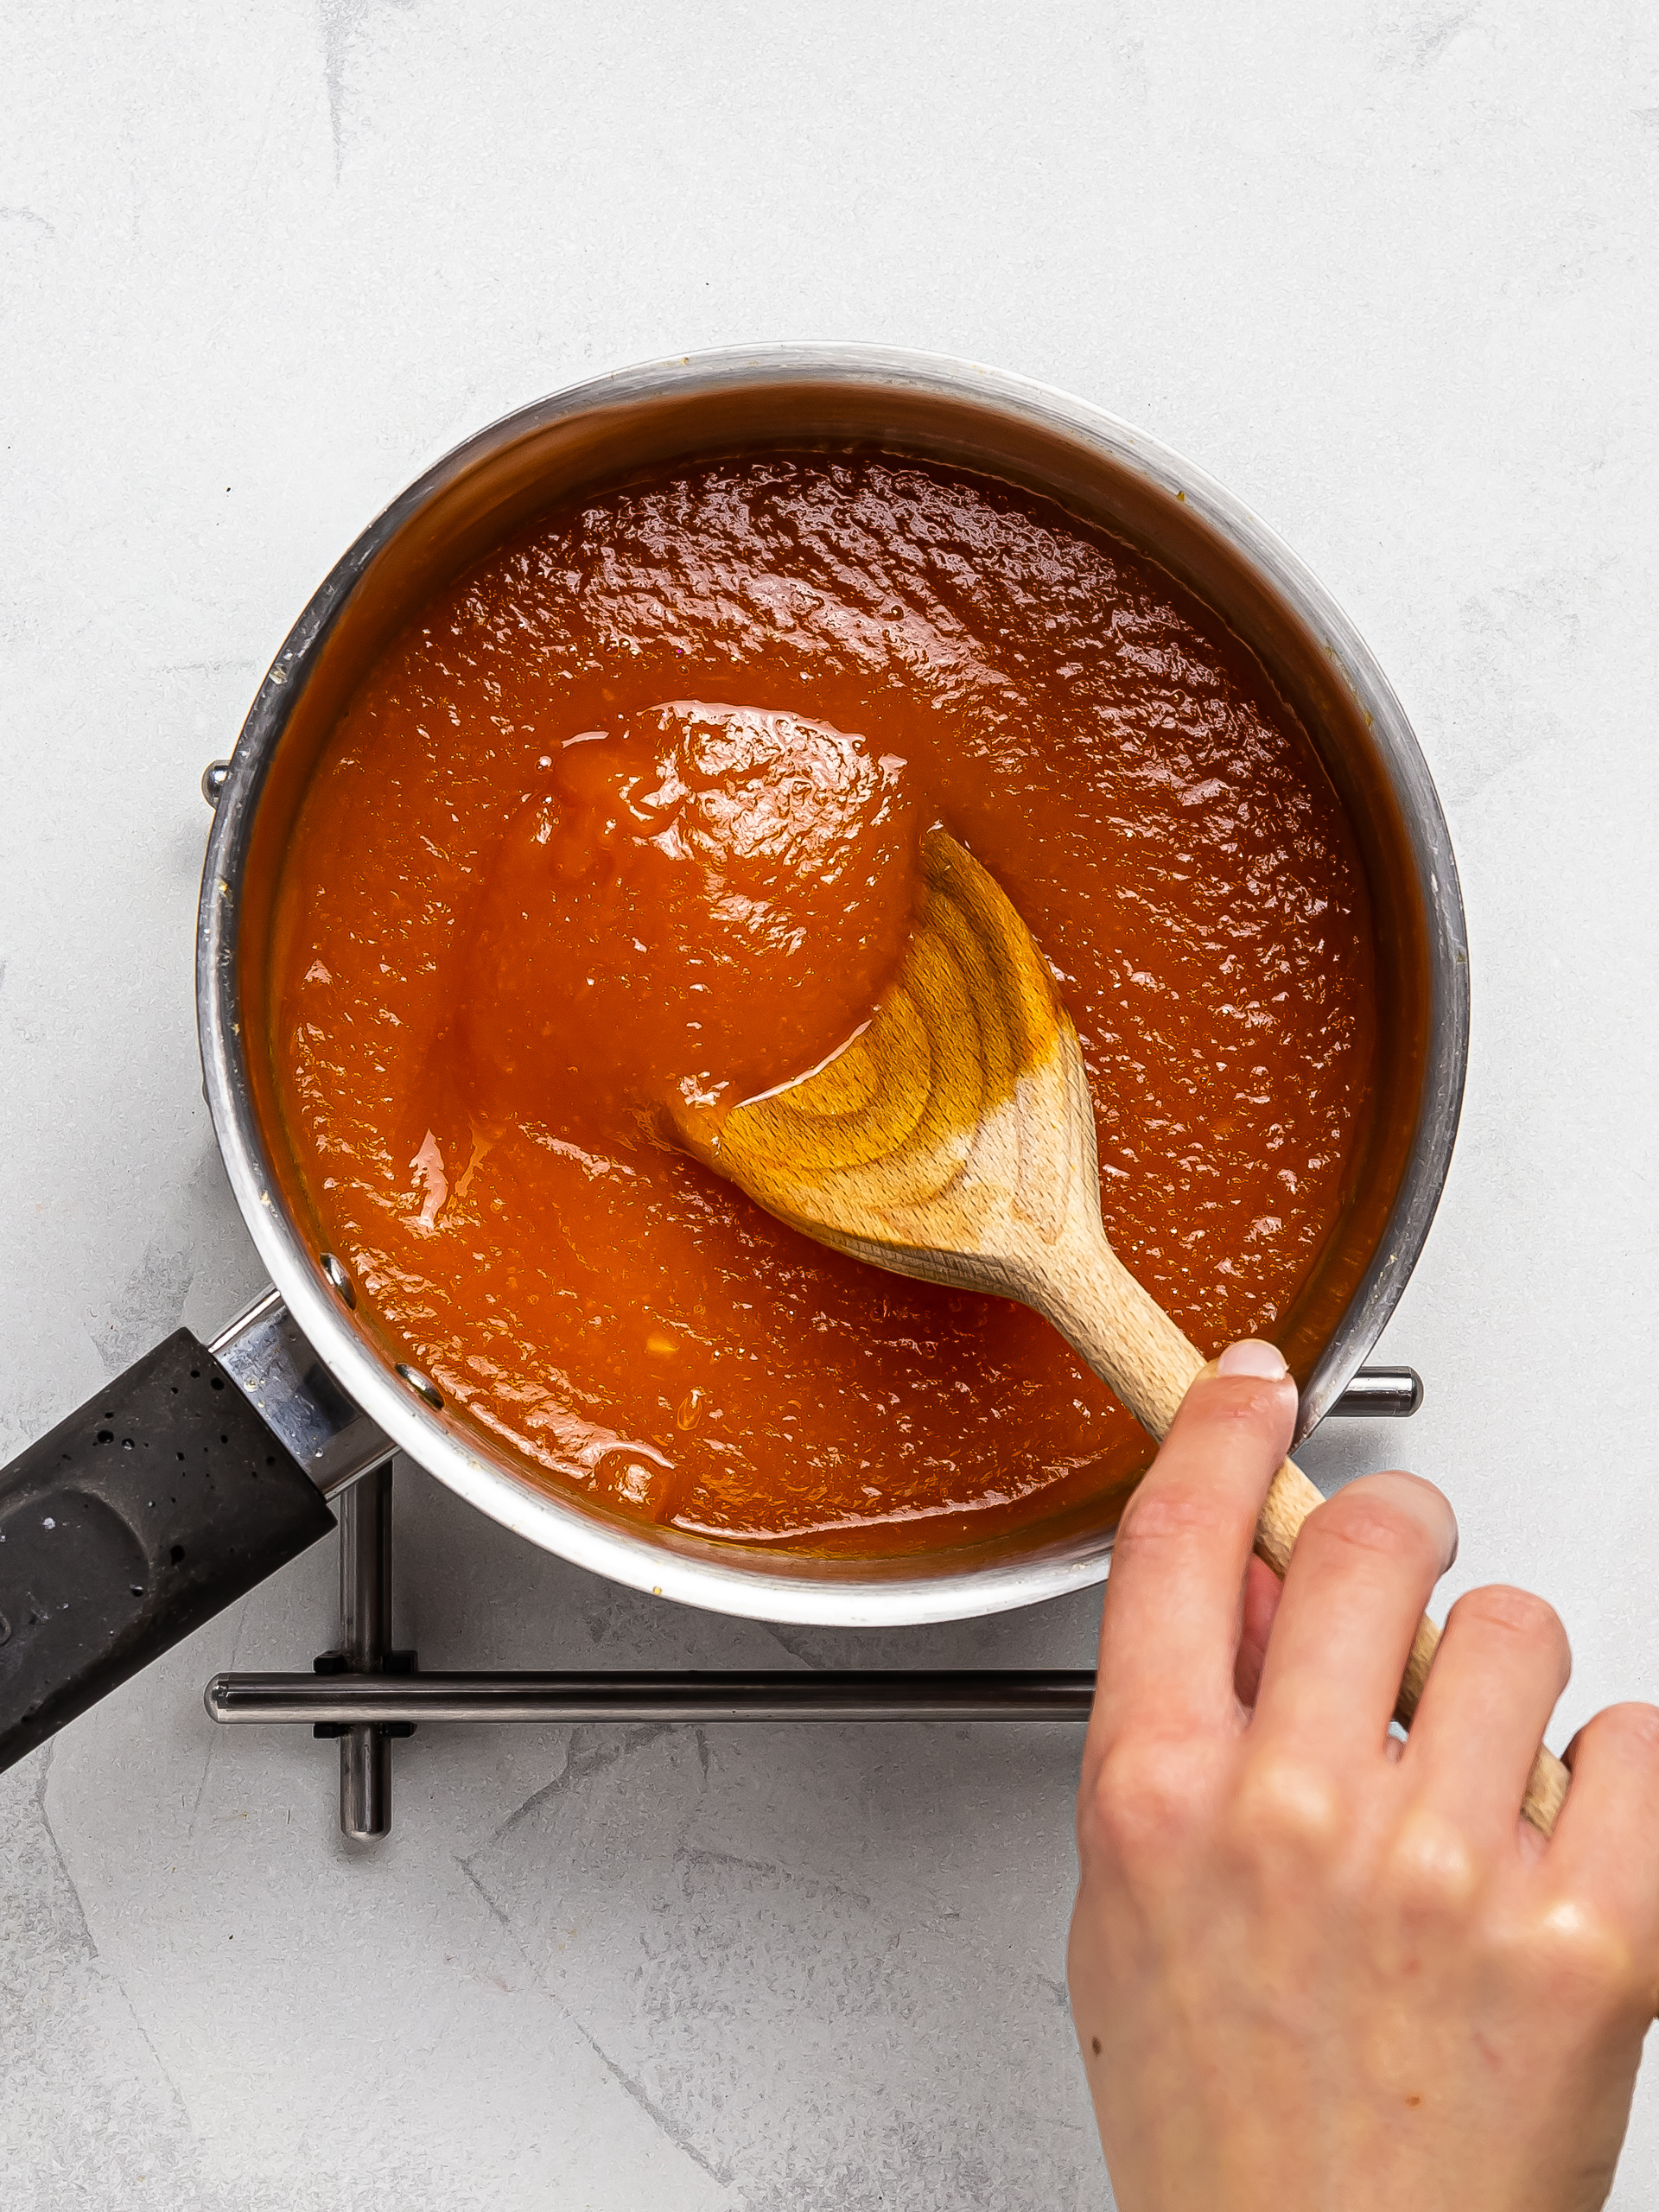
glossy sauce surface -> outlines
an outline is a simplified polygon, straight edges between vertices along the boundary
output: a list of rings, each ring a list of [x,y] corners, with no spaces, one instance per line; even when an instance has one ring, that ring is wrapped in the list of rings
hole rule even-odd
[[[677,701],[567,741],[551,758],[545,786],[518,811],[488,871],[460,1006],[476,1103],[494,1130],[572,1089],[615,1130],[620,1116],[663,1099],[714,1112],[808,1071],[835,1050],[874,1002],[903,946],[913,904],[916,827],[906,763],[819,721],[710,702]]]
[[[1051,961],[1081,1037],[1097,1111],[1105,1222],[1118,1250],[1203,1347],[1252,1330],[1272,1334],[1335,1221],[1370,1109],[1376,1045],[1369,909],[1352,835],[1304,736],[1247,650],[1157,568],[1032,495],[932,466],[871,454],[757,455],[627,486],[546,518],[437,598],[366,677],[316,771],[283,871],[273,961],[273,1062],[290,1142],[318,1226],[392,1341],[542,1478],[705,1535],[830,1552],[900,1552],[966,1541],[1133,1482],[1147,1447],[1127,1414],[1033,1314],[874,1272],[803,1240],[654,1136],[648,1102],[665,1090],[717,1107],[804,1073],[866,1019],[909,929],[916,837],[939,819],[1002,881]]]

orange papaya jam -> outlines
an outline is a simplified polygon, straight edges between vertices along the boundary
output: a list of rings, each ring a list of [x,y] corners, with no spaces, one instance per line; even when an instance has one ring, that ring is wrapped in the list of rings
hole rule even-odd
[[[1096,1110],[1105,1224],[1117,1250],[1202,1347],[1275,1331],[1338,1221],[1372,1112],[1376,1030],[1370,914],[1355,839],[1306,735],[1254,657],[1218,618],[1145,556],[1026,490],[896,454],[763,452],[683,467],[575,499],[496,549],[429,602],[365,676],[315,768],[283,868],[272,952],[270,1044],[280,1106],[309,1205],[378,1328],[541,1483],[710,1538],[830,1554],[893,1554],[963,1544],[1132,1486],[1149,1449],[1133,1421],[1046,1325],[1023,1308],[879,1274],[801,1238],[664,1140],[654,1100],[728,1107],[815,1067],[867,1020],[912,926],[918,838],[939,821],[1001,881],[1050,961],[1081,1038]]]

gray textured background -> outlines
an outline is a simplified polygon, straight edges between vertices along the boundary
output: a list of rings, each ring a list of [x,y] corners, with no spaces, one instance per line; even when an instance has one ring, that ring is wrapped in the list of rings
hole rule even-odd
[[[1357,619],[1413,714],[1450,812],[1471,911],[1477,1020],[1465,1128],[1439,1227],[1384,1348],[1426,1371],[1430,1404],[1408,1432],[1350,1430],[1308,1452],[1322,1477],[1408,1454],[1453,1496],[1465,1530],[1457,1580],[1521,1579],[1559,1602],[1579,1653],[1562,1729],[1617,1694],[1657,1695],[1655,1443],[1656,520],[1654,207],[1659,186],[1659,41],[1639,0],[1030,5],[288,0],[122,9],[12,0],[0,49],[0,1451],[16,1448],[179,1320],[211,1331],[257,1282],[199,1096],[189,979],[205,760],[226,752],[260,671],[321,573],[375,509],[461,435],[521,401],[608,365],[751,337],[864,338],[969,354],[1074,388],[1191,453],[1278,525]],[[198,1698],[217,1667],[302,1664],[333,1637],[332,1557],[307,1558],[0,1782],[0,2171],[19,2212],[373,2212],[1100,2206],[1107,2198],[1060,1986],[1076,1737],[1066,1732],[427,1731],[399,1752],[396,1835],[359,1853],[334,1833],[331,1751],[289,1732],[216,1735]],[[729,1623],[657,1606],[533,1554],[401,1468],[400,1633],[431,1664],[1086,1661],[1096,1607],[1088,1599],[981,1626],[861,1639]],[[1618,2203],[1659,2199],[1659,2077],[1643,2085]]]

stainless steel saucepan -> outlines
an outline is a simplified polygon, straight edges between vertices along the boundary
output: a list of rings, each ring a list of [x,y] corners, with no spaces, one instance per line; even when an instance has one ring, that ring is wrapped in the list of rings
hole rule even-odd
[[[875,348],[766,346],[638,367],[553,396],[476,435],[428,472],[365,530],[314,595],[263,681],[230,760],[203,779],[215,806],[198,918],[197,999],[206,1093],[232,1186],[275,1287],[209,1347],[181,1332],[0,1473],[0,1765],[16,1758],[334,1525],[324,1499],[399,1448],[485,1513],[556,1554],[632,1586],[721,1611],[779,1620],[851,1625],[936,1621],[1020,1606],[1105,1576],[1112,1532],[1086,1507],[970,1548],[876,1562],[747,1549],[627,1519],[584,1495],[548,1488],[452,1408],[360,1312],[350,1277],[291,1201],[265,1052],[269,930],[278,868],[313,766],[357,683],[378,651],[436,588],[541,508],[639,469],[765,446],[879,445],[969,467],[1033,488],[1133,543],[1197,592],[1255,652],[1306,728],[1350,816],[1363,855],[1376,916],[1382,1045],[1378,1108],[1348,1206],[1281,1333],[1302,1386],[1300,1434],[1332,1410],[1409,1411],[1395,1385],[1354,1383],[1422,1248],[1449,1166],[1464,1079],[1469,1020],[1465,927],[1456,870],[1433,784],[1397,699],[1361,639],[1298,558],[1236,499],[1168,449],[1081,400],[966,363]]]

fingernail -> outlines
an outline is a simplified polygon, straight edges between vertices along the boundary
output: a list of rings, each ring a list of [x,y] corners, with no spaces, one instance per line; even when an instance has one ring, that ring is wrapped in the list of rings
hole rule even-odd
[[[1262,1340],[1245,1339],[1230,1344],[1221,1354],[1217,1363],[1217,1372],[1222,1376],[1275,1380],[1284,1377],[1287,1371],[1287,1363],[1276,1346]]]

